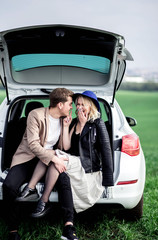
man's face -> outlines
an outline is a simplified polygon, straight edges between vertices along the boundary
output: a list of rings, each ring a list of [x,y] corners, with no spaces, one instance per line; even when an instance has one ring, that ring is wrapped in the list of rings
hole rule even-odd
[[[72,97],[68,97],[68,100],[64,103],[62,105],[61,112],[61,116],[69,116],[70,111],[73,107],[72,106]]]

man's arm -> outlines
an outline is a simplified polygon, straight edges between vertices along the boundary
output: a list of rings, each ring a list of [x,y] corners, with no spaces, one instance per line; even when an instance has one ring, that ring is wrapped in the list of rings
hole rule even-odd
[[[65,171],[66,170],[64,162],[64,160],[68,160],[65,158],[63,158],[61,159],[56,156],[54,150],[46,149],[45,150],[44,146],[46,135],[46,130],[48,126],[45,126],[45,122],[44,117],[40,116],[37,111],[33,110],[29,115],[27,121],[27,139],[28,145],[33,154],[39,158],[44,164],[48,165],[52,162],[54,162],[59,172]]]

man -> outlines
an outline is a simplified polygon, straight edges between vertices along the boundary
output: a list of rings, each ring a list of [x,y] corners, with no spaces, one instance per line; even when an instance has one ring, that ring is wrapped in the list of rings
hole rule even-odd
[[[52,140],[51,137],[54,137],[51,131],[50,117],[57,120],[57,125],[56,142],[59,138],[59,136],[62,129],[61,118],[69,115],[69,112],[72,108],[72,100],[73,92],[67,89],[63,88],[55,88],[50,95],[50,104],[49,108],[39,108],[32,111],[30,113],[27,120],[27,126],[22,140],[18,148],[13,157],[11,165],[10,170],[3,184],[3,198],[7,205],[7,209],[6,213],[8,213],[7,220],[9,231],[9,240],[21,240],[18,231],[19,220],[18,203],[14,200],[17,198],[20,186],[24,183],[29,181],[37,164],[39,160],[48,166],[53,162],[55,166],[60,173],[59,177],[57,181],[56,185],[59,195],[59,201],[60,201],[64,216],[64,221],[65,225],[64,227],[62,239],[74,240],[77,239],[73,225],[73,205],[72,194],[71,190],[70,181],[67,175],[64,171],[66,170],[64,162],[65,158],[58,158],[54,153],[53,149],[50,149],[50,144]],[[27,189],[27,194],[31,194],[31,189]]]

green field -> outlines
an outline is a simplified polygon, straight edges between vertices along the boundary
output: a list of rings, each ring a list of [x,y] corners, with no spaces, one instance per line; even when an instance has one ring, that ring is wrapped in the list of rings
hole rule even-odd
[[[112,239],[121,240],[154,240],[158,239],[158,146],[158,92],[137,92],[119,91],[116,96],[117,99],[126,116],[134,117],[137,121],[137,126],[133,128],[139,136],[146,159],[146,182],[144,194],[144,213],[141,220],[134,222],[125,220],[121,214],[121,212],[116,209],[99,207],[96,206],[89,210],[75,216],[75,224],[77,229],[77,233],[81,240],[108,240]],[[54,210],[51,216],[44,219],[35,220],[28,217],[23,218],[20,226],[19,231],[22,236],[22,240],[55,240],[59,239],[62,232],[62,219],[58,208]],[[7,238],[6,226],[1,216],[0,221],[0,239],[6,240]],[[0,98],[2,98],[2,92],[0,92]]]

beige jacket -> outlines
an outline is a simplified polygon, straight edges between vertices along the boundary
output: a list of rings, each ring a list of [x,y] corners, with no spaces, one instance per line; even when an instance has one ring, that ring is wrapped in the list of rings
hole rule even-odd
[[[14,155],[12,160],[11,167],[15,166],[15,165],[23,163],[28,161],[34,158],[34,157],[38,157],[41,161],[47,165],[53,160],[54,155],[54,151],[52,150],[45,149],[44,146],[48,135],[49,125],[49,108],[46,108],[42,107],[44,108],[39,108],[32,111],[30,113],[27,119],[27,126],[24,135],[20,144]]]

